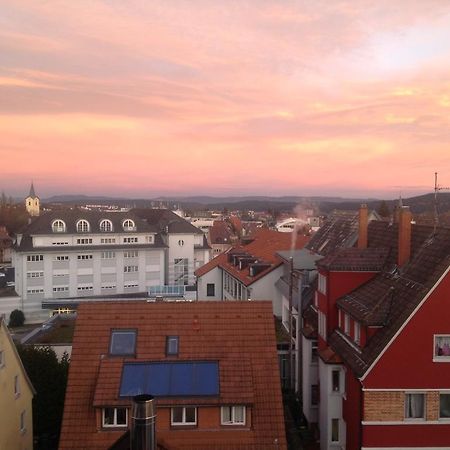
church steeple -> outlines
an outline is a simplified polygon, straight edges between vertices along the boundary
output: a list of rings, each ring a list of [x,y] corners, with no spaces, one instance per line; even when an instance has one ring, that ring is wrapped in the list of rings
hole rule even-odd
[[[34,184],[32,181],[30,188],[29,196],[25,199],[25,206],[28,213],[32,216],[39,216],[40,212],[40,201],[39,197],[35,194]]]
[[[29,194],[29,197],[34,198],[36,197],[35,192],[34,185],[32,181]]]

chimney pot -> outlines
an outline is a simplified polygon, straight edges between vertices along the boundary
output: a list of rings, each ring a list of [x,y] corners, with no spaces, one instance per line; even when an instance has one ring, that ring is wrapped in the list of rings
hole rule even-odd
[[[359,211],[359,220],[358,243],[358,248],[363,249],[367,248],[368,242],[368,209],[367,204],[361,204]]]
[[[411,250],[411,227],[412,215],[410,210],[408,206],[399,207],[399,214],[398,237],[398,266],[400,267],[404,265],[410,258]]]
[[[156,429],[155,425],[156,421],[156,404],[153,396],[145,394],[134,396],[131,413],[131,428],[130,432],[131,442],[131,450],[156,450]]]

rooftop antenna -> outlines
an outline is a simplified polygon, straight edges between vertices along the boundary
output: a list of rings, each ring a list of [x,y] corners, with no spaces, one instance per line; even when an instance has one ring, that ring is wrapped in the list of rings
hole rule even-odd
[[[435,172],[435,177],[434,198],[434,234],[439,224],[438,205],[438,199],[437,195],[439,191],[444,190],[450,190],[450,188],[448,187],[443,187],[438,184],[438,172]]]

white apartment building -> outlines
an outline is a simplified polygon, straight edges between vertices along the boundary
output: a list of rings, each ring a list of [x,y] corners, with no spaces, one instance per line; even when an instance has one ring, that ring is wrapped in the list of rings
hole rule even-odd
[[[195,286],[195,270],[202,266],[210,261],[212,251],[203,232],[183,218],[168,209],[161,209],[139,208],[131,211],[156,230],[160,235],[163,242],[166,246],[165,255],[165,273],[164,284],[167,286]]]
[[[141,220],[132,213],[71,210],[63,210],[45,213],[33,220],[23,233],[18,235],[13,254],[13,265],[15,269],[15,289],[21,298],[22,308],[27,320],[38,320],[49,315],[41,309],[43,301],[48,300],[103,296],[114,296],[121,294],[145,293],[152,286],[163,285],[165,277],[165,256],[166,246],[156,228]]]

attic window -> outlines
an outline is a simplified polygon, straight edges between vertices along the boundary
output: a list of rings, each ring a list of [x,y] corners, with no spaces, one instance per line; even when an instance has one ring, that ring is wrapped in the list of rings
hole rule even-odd
[[[450,361],[450,335],[434,335],[434,354],[433,361]]]
[[[64,221],[57,219],[59,220],[55,220],[52,224],[52,231],[55,233],[61,233],[66,231],[66,226],[64,222]]]
[[[166,339],[166,354],[167,356],[172,355],[178,355],[179,351],[179,337],[177,336],[167,336]]]
[[[88,232],[90,231],[90,227],[89,222],[83,219],[82,219],[78,221],[76,225],[77,232],[81,233]]]
[[[136,229],[136,227],[134,221],[130,219],[128,219],[123,222],[123,227],[124,231],[135,231]]]
[[[113,230],[113,226],[111,221],[107,219],[105,219],[100,222],[100,231],[105,232],[112,232]]]
[[[136,339],[136,330],[112,330],[110,344],[110,355],[121,356],[131,355],[135,355]]]

